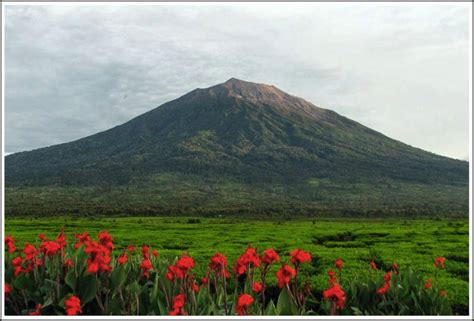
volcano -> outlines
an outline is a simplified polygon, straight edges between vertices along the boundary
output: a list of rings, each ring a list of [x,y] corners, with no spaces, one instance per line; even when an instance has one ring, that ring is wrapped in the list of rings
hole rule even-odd
[[[15,215],[31,213],[58,214],[64,213],[203,214],[245,213],[267,216],[273,213],[310,216],[325,213],[338,213],[342,215],[407,215],[411,216],[440,214],[467,215],[469,175],[468,162],[448,158],[415,148],[386,136],[328,109],[320,108],[305,100],[291,95],[273,86],[248,82],[233,78],[223,83],[206,89],[196,89],[114,128],[72,142],[9,155],[5,159],[6,212]]]

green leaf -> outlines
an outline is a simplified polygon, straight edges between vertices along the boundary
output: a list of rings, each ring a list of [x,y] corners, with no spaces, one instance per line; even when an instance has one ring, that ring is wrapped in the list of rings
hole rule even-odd
[[[127,274],[123,266],[120,266],[113,271],[111,275],[111,289],[115,292],[116,292],[122,287],[126,280],[127,276]]]
[[[87,274],[79,279],[79,285],[78,287],[79,297],[81,301],[81,306],[83,306],[94,299],[95,298],[98,286],[98,282],[95,274]]]
[[[269,300],[271,301],[267,304],[267,306],[265,310],[265,315],[277,315],[277,311],[275,306],[273,300]]]
[[[288,291],[287,287],[284,287],[280,293],[277,304],[276,309],[278,315],[295,315],[299,314],[299,310],[291,295]]]
[[[73,269],[71,269],[66,275],[65,279],[64,279],[66,284],[70,287],[73,292],[76,292],[76,279],[75,274]]]

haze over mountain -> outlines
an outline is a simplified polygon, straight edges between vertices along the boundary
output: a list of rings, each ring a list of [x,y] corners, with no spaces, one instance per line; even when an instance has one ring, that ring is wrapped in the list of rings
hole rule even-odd
[[[404,144],[338,114],[286,93],[273,86],[248,82],[232,78],[226,82],[206,89],[196,89],[175,100],[168,102],[117,127],[76,141],[7,156],[5,160],[6,204],[8,213],[21,214],[33,211],[55,214],[63,212],[88,213],[237,213],[241,212],[258,213],[282,212],[309,215],[330,211],[352,215],[389,212],[411,215],[448,212],[460,215],[468,212],[468,163],[433,154]]]

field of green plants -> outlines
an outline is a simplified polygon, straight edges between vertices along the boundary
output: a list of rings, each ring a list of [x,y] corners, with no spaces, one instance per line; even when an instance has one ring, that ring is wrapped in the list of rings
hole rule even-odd
[[[16,246],[20,248],[27,242],[39,246],[38,233],[44,233],[46,238],[54,240],[61,228],[72,243],[75,234],[85,231],[95,237],[99,231],[108,231],[113,237],[115,248],[114,253],[118,256],[130,243],[138,247],[144,244],[158,250],[159,257],[178,257],[185,253],[195,260],[194,274],[199,278],[204,276],[210,259],[216,252],[225,253],[230,267],[249,244],[259,253],[270,247],[280,254],[282,262],[289,262],[289,251],[300,248],[312,254],[311,263],[301,266],[299,278],[308,281],[314,291],[321,292],[328,287],[328,270],[334,267],[334,260],[341,258],[344,262],[344,268],[338,276],[340,282],[371,275],[370,263],[373,259],[381,270],[388,271],[394,262],[403,270],[410,269],[419,272],[423,279],[434,278],[438,289],[445,291],[454,313],[467,315],[469,296],[469,222],[465,220],[402,220],[398,219],[378,220],[319,220],[267,221],[231,218],[134,217],[94,218],[49,217],[45,218],[12,218],[5,221],[5,233],[14,237]],[[445,258],[445,269],[435,269],[432,264],[439,255]],[[267,282],[276,283],[275,273],[282,265],[272,265]]]

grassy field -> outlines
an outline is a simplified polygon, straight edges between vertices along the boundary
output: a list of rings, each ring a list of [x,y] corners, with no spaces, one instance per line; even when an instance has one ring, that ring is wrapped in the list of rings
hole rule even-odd
[[[373,259],[388,268],[395,260],[402,270],[409,267],[426,274],[426,278],[435,276],[433,261],[438,255],[446,258],[446,269],[439,272],[436,281],[440,287],[447,290],[449,299],[457,313],[467,313],[469,296],[469,224],[467,220],[448,221],[436,220],[321,220],[265,221],[231,218],[193,218],[137,217],[91,218],[83,219],[66,217],[54,218],[17,218],[7,219],[5,225],[6,234],[14,236],[19,247],[26,242],[37,243],[37,234],[43,232],[49,238],[54,238],[63,227],[71,240],[76,232],[87,231],[95,237],[98,231],[109,231],[114,238],[114,242],[119,250],[130,244],[148,244],[158,249],[161,256],[173,256],[188,252],[196,261],[196,271],[198,275],[203,274],[209,259],[216,251],[224,253],[229,259],[229,266],[243,252],[249,243],[261,251],[270,246],[281,254],[283,261],[287,260],[289,251],[295,248],[301,248],[311,252],[315,258],[310,265],[306,265],[302,272],[309,278],[314,289],[321,290],[327,286],[327,271],[332,265],[333,260],[340,257],[344,260],[343,279],[369,272],[369,261]]]

